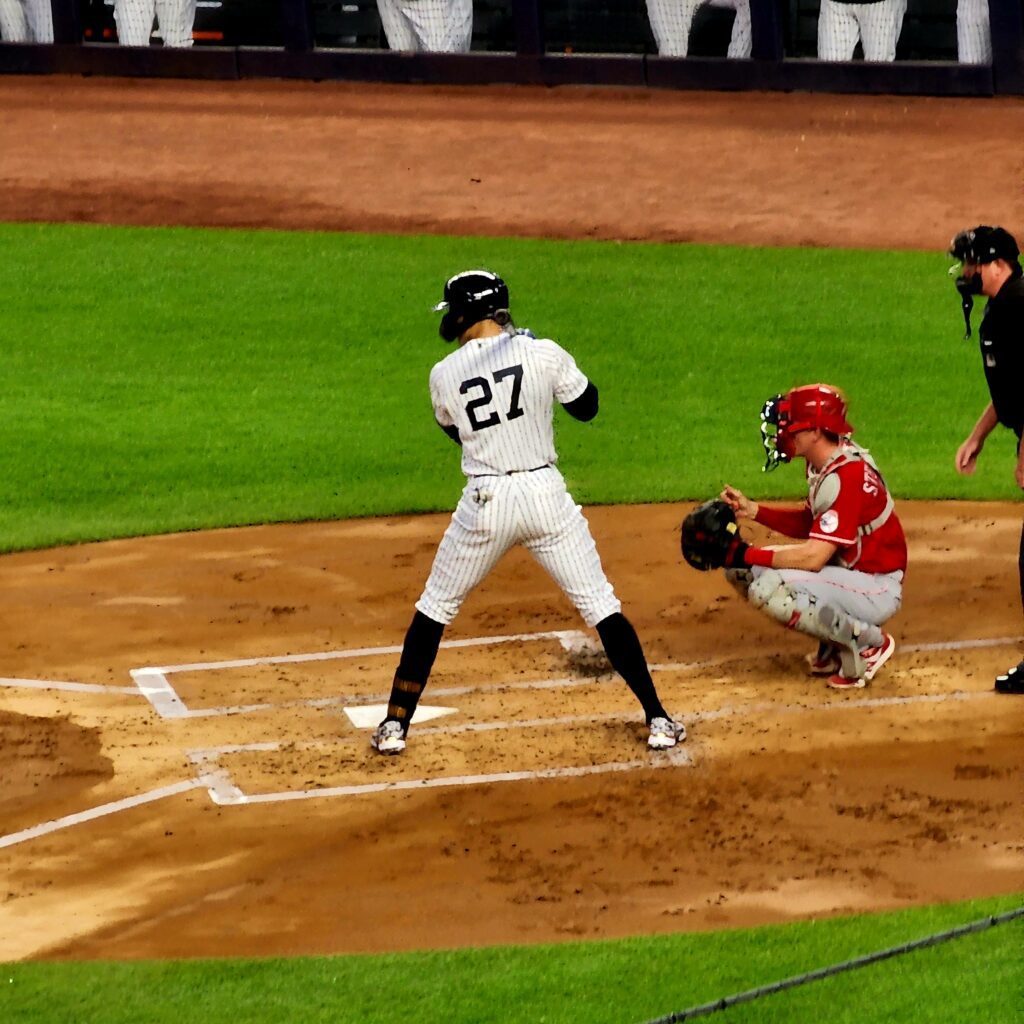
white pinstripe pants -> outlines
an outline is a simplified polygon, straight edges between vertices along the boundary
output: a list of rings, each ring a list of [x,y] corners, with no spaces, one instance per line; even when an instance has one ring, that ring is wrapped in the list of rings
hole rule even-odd
[[[752,36],[749,0],[647,0],[647,10],[652,32],[658,47],[659,56],[688,56],[690,32],[697,9],[704,4],[711,6],[734,9],[736,13],[726,57],[745,59],[751,56]]]
[[[115,0],[114,14],[118,33],[118,40],[121,45],[138,47],[149,46],[155,19],[165,46],[173,48],[187,48],[193,45],[193,28],[196,10],[196,0]]]
[[[415,608],[433,620],[445,624],[452,622],[469,593],[482,582],[508,550],[519,543],[525,546],[568,596],[590,628],[622,608],[604,572],[587,520],[568,492],[560,472],[552,466],[541,470],[504,476],[469,478],[449,525],[439,545],[427,583]]]
[[[0,40],[7,42],[52,43],[54,38],[52,17],[51,0],[0,0]]]
[[[908,0],[879,0],[863,3],[821,0],[817,34],[818,60],[843,62],[852,60],[857,41],[861,42],[865,62],[891,62],[895,60],[896,47],[900,36]]]
[[[991,63],[992,55],[989,0],[958,0],[956,12],[958,48],[958,61],[967,64],[984,64]]]
[[[396,51],[413,52],[468,52],[471,48],[473,11],[472,0],[377,0],[378,10],[389,48]]]

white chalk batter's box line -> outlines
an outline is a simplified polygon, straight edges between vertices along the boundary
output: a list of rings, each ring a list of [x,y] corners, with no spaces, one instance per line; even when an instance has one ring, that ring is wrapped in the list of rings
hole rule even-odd
[[[333,740],[290,742],[269,741],[245,744],[231,744],[188,751],[188,756],[197,767],[197,779],[207,788],[213,802],[219,805],[262,803],[348,796],[403,789],[419,789],[534,779],[574,777],[611,772],[694,766],[693,744],[686,742],[670,751],[653,754],[646,759],[586,766],[449,777],[437,777],[255,794],[245,794],[219,760],[223,757],[241,753],[277,752],[285,749],[326,751],[366,741],[361,737],[344,737]],[[817,712],[831,712],[990,698],[992,692],[955,693],[881,697],[784,705],[766,702],[694,713],[686,716],[690,724],[754,714],[796,715]],[[605,713],[599,714],[417,728],[416,738],[480,732],[635,721],[635,715]]]
[[[218,762],[222,755],[252,750],[272,751],[282,748],[279,742],[248,745],[240,744],[192,751],[189,756],[198,771],[195,777],[107,803],[0,837],[0,848],[11,847],[36,838],[160,800],[204,788],[214,804],[263,803],[357,795],[394,790],[408,790],[589,775],[692,764],[692,741],[672,751],[653,754],[649,759],[585,767],[383,782],[352,786],[246,795]],[[768,711],[783,714],[797,714],[821,710],[834,711],[918,703],[936,703],[948,700],[969,700],[993,696],[990,692],[851,699],[815,705],[804,704],[788,705],[763,704],[737,708],[726,707],[689,716],[690,723],[759,711]],[[524,726],[553,721],[563,725],[579,721],[621,720],[624,716],[610,715],[535,721]],[[919,645],[917,649],[946,649],[962,646],[997,646],[996,641],[969,641],[963,644]],[[441,726],[417,730],[418,735],[466,730],[468,726]],[[492,728],[513,726],[492,723]],[[998,641],[999,645],[1016,641]]]
[[[324,707],[334,705],[375,703],[387,696],[340,697],[198,709],[189,709],[167,677],[173,674],[185,672],[209,672],[272,665],[306,663],[331,660],[375,657],[402,653],[400,645],[334,651],[250,658],[134,669],[130,673],[139,691],[163,718],[205,717],[258,712],[288,707]],[[560,630],[525,634],[515,634],[442,641],[441,648],[462,648],[488,646],[516,642],[532,642],[555,639],[568,651],[590,648],[592,642],[586,634],[578,630]],[[431,696],[449,696],[478,690],[479,686],[431,690]],[[579,685],[585,680],[573,679],[558,682]],[[544,680],[531,685],[551,686],[554,681]]]
[[[146,698],[161,717],[175,719],[246,714],[300,707],[318,708],[349,705],[373,704],[388,700],[389,694],[321,698],[192,709],[188,707],[168,679],[169,675],[185,672],[207,672],[281,664],[292,664],[399,654],[402,646],[391,646],[227,660],[133,669],[131,674],[138,691]],[[464,648],[555,639],[568,651],[593,649],[593,640],[580,630],[560,630],[534,633],[492,636],[442,641],[441,648]],[[449,687],[430,688],[431,698],[447,697],[501,690],[566,688],[595,685],[597,677],[566,677],[525,681],[520,680]],[[1024,636],[905,645],[897,649],[905,653],[970,649],[1019,645]],[[727,656],[690,662],[655,664],[649,666],[652,672],[685,672],[698,671],[751,660],[751,656]]]
[[[692,765],[691,742],[671,751],[653,754],[647,759],[593,766],[382,782],[350,786],[246,795],[219,762],[220,756],[248,751],[272,751],[281,749],[282,743],[239,744],[191,751],[189,755],[197,771],[196,777],[171,784],[46,822],[0,837],[0,849],[164,799],[205,788],[212,802],[222,805],[268,803],[320,798],[347,797],[381,792],[583,776],[604,773]],[[936,694],[900,697],[851,699],[814,705],[780,705],[766,704],[745,708],[725,708],[690,716],[691,721],[703,721],[760,710],[786,714],[797,714],[816,711],[850,711],[862,708],[920,703],[937,703],[949,700],[963,701],[992,697],[992,691],[971,693]],[[449,726],[418,730],[418,734],[451,732],[464,727]],[[585,721],[620,718],[624,716],[585,716]],[[570,724],[575,719],[555,719],[558,724]]]

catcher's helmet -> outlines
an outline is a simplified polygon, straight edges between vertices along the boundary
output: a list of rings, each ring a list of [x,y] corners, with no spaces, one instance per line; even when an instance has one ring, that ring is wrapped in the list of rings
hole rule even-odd
[[[790,461],[795,454],[794,435],[802,431],[818,429],[838,437],[846,437],[854,432],[847,419],[847,403],[839,389],[827,384],[813,384],[796,387],[785,394],[776,395],[766,401],[761,412],[761,428],[762,442],[766,452],[764,471],[770,471],[781,463]]]
[[[509,293],[506,284],[497,274],[481,269],[461,272],[448,279],[444,287],[443,300],[434,307],[434,312],[444,312],[439,328],[440,335],[447,342],[454,342],[467,330],[481,320],[493,318],[500,312],[507,314],[509,306]]]

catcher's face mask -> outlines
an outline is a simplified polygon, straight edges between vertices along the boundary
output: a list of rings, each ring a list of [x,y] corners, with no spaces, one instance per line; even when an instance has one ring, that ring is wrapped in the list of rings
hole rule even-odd
[[[971,317],[974,301],[974,296],[982,294],[983,285],[980,267],[974,264],[958,260],[949,268],[949,275],[954,278],[955,286],[961,297],[962,308],[965,324],[965,339],[969,339],[972,333],[971,322]]]
[[[788,404],[782,394],[776,394],[765,401],[760,414],[760,430],[762,442],[766,455],[766,461],[762,471],[770,472],[782,463],[791,461],[793,455],[792,438],[788,436],[784,426],[788,423]]]

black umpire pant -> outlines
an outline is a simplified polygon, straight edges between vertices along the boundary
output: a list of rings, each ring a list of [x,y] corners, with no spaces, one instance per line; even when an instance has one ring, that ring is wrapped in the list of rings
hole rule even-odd
[[[1021,593],[1022,610],[1024,610],[1024,525],[1022,525],[1021,541],[1020,542],[1018,567]]]
[[[1024,611],[1024,524],[1022,524],[1022,530],[1019,549],[1018,566],[1022,608]],[[1017,440],[1017,454],[1019,459],[1020,450],[1022,442],[1022,436],[1018,433]]]

